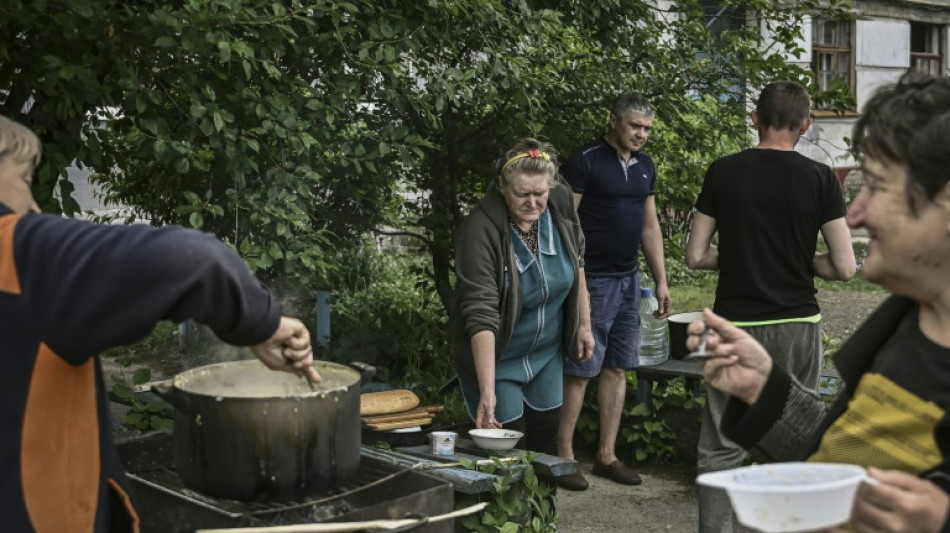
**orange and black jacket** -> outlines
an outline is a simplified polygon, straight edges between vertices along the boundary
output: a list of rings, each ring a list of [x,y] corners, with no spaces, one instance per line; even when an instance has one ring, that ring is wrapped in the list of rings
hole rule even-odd
[[[146,336],[158,321],[192,319],[208,325],[223,341],[238,345],[253,345],[268,339],[277,328],[281,311],[269,291],[253,276],[238,255],[212,236],[183,228],[153,228],[145,226],[107,226],[47,215],[16,215],[0,203],[0,436],[0,531],[71,532],[138,531],[138,519],[126,488],[127,482],[111,438],[110,411],[98,353],[107,348],[133,342]]]

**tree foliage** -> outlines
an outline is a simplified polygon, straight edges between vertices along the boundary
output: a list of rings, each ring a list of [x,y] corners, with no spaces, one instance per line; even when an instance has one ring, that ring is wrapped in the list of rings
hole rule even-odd
[[[430,280],[445,305],[451,300],[452,231],[495,174],[495,159],[516,138],[531,134],[554,142],[562,156],[604,130],[609,102],[620,90],[635,89],[650,95],[657,110],[655,137],[647,149],[659,163],[661,187],[658,197],[665,234],[673,242],[684,233],[705,167],[715,157],[749,143],[746,97],[772,78],[808,79],[808,73],[785,61],[785,54],[795,54],[803,17],[824,9],[841,16],[847,1],[728,0],[721,3],[682,0],[672,4],[630,0],[190,0],[123,2],[116,0],[7,0],[0,9],[0,112],[32,127],[43,138],[45,157],[37,176],[36,192],[45,210],[76,213],[63,169],[75,160],[92,168],[109,197],[156,224],[182,223],[212,231],[235,245],[252,266],[274,277],[287,276],[303,286],[325,284],[332,279],[332,250],[383,226],[414,237],[431,258]],[[426,202],[406,202],[404,192],[427,191]],[[844,102],[847,94],[816,95],[824,101]],[[761,38],[767,29],[775,46]]]

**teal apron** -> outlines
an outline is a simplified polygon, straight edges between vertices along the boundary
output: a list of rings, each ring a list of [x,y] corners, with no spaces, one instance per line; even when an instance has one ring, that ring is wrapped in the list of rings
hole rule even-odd
[[[543,411],[559,407],[563,401],[562,361],[564,316],[563,306],[574,282],[574,271],[560,234],[552,220],[549,210],[545,210],[539,219],[538,238],[538,258],[533,254],[515,230],[509,227],[515,254],[523,300],[520,316],[515,324],[509,344],[496,364],[495,377],[496,408],[495,417],[500,423],[507,423],[522,417],[524,403],[536,410]],[[461,387],[470,416],[475,420],[480,396],[477,385],[462,378]]]

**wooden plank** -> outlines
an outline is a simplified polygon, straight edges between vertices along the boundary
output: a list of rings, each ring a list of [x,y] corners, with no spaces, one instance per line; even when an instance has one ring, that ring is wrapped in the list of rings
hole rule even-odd
[[[679,377],[702,378],[702,369],[701,364],[674,359],[670,359],[658,365],[640,367],[633,370],[639,375],[644,374],[650,374]]]
[[[363,424],[371,424],[387,422],[391,422],[432,415],[444,411],[444,406],[440,405],[433,405],[429,406],[423,406],[399,413],[362,417]]]
[[[367,424],[364,426],[377,431],[385,431],[420,426],[430,425],[433,419],[430,417],[423,417],[421,418],[414,418],[405,420],[401,420],[389,422],[383,422],[372,424]]]
[[[496,476],[481,472],[459,468],[439,468],[441,469],[423,470],[426,474],[452,483],[454,490],[466,494],[474,495],[493,491],[493,486]],[[423,464],[439,465],[443,462],[406,454],[363,446],[361,450],[362,455],[371,456],[387,463],[406,468],[422,463]],[[448,456],[443,457],[450,461],[456,461],[458,457]],[[428,448],[426,445],[421,448]]]
[[[564,475],[569,475],[578,471],[579,467],[578,461],[549,455],[543,454],[533,460],[532,464],[537,474],[552,476],[556,477]]]
[[[698,392],[699,384],[703,377],[701,364],[694,362],[690,362],[674,359],[670,359],[658,365],[641,367],[634,369],[637,375],[637,382],[636,399],[637,403],[646,403],[652,406],[652,385],[655,380],[665,380],[680,377],[687,378],[687,383],[694,382],[693,388]]]
[[[540,454],[532,461],[532,466],[537,474],[555,477],[572,474],[578,471],[579,466],[577,461],[544,454]],[[470,438],[459,437],[456,446],[456,457],[464,457],[474,460],[480,458],[486,458],[494,454],[502,458],[515,457],[525,452],[518,449],[500,452],[481,450]],[[445,456],[436,456],[431,454],[429,446],[415,446],[411,447],[398,448],[398,450],[418,457],[432,459]]]
[[[703,378],[702,368],[700,363],[671,359],[658,365],[635,368],[634,370],[638,375],[653,375],[699,379]],[[823,368],[821,372],[821,377],[838,377],[839,375],[836,369],[832,368]]]
[[[690,362],[674,359],[670,359],[658,365],[641,367],[633,369],[636,373],[638,378],[638,384],[636,393],[637,403],[650,403],[652,396],[652,389],[653,381],[682,377],[688,380],[696,380],[696,388],[698,392],[699,381],[703,380],[702,365],[697,362]],[[840,382],[840,375],[834,367],[821,369],[820,378],[820,391],[824,396],[833,395]]]

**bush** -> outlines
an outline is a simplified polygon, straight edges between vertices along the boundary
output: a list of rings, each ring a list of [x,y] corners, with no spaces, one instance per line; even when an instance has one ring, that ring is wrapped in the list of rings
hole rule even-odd
[[[682,450],[693,448],[692,444],[677,443],[682,438],[691,439],[693,435],[679,427],[684,414],[687,420],[694,420],[697,427],[705,399],[702,395],[698,396],[686,387],[684,379],[678,378],[653,383],[653,387],[650,404],[636,403],[637,377],[635,372],[629,370],[626,375],[628,392],[622,415],[617,445],[633,451],[633,458],[638,461],[674,462],[680,459],[679,455]],[[580,446],[592,452],[599,440],[599,408],[597,404],[597,379],[590,381],[584,405],[575,430],[575,439]]]
[[[560,519],[556,512],[553,487],[541,482],[534,471],[532,463],[537,454],[529,453],[518,457],[517,462],[504,464],[496,459],[494,463],[484,466],[479,470],[497,476],[488,506],[479,514],[466,516],[458,520],[457,531],[488,533],[498,532],[505,533],[545,533],[557,531],[557,523]],[[465,497],[457,504],[457,508],[464,508],[485,497],[480,495],[476,497]],[[478,469],[474,461],[462,457],[461,461],[465,467],[474,470]],[[520,474],[520,480],[515,474]]]
[[[446,417],[456,412],[451,398],[437,398],[436,390],[455,373],[449,342],[447,314],[431,285],[431,278],[426,274],[424,258],[406,253],[379,251],[369,244],[340,254],[341,274],[333,288],[332,319],[333,338],[331,344],[332,359],[340,361],[361,361],[376,366],[378,379],[392,386],[410,388],[425,401],[448,400]]]

